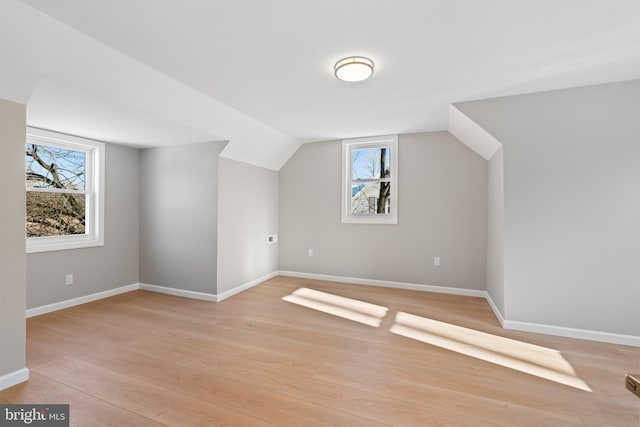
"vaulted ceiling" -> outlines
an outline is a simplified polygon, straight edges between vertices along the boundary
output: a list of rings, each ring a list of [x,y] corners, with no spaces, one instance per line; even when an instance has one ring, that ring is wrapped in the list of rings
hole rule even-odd
[[[640,3],[635,0],[597,1],[571,0],[483,0],[325,0],[316,2],[289,0],[245,0],[223,1],[201,0],[4,0],[0,8],[0,54],[5,58],[0,74],[0,97],[28,103],[28,121],[34,125],[118,143],[142,146],[221,140],[230,141],[222,155],[278,170],[300,143],[338,138],[447,129],[448,104],[467,100],[630,79],[640,78]],[[373,78],[353,85],[334,79],[332,66],[339,58],[354,54],[368,56],[376,62]]]

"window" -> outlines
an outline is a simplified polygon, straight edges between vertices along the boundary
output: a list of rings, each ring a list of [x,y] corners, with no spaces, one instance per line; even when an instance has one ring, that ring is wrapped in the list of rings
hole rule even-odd
[[[398,150],[397,135],[342,140],[342,223],[348,223],[397,224],[397,154]]]
[[[104,181],[104,153],[105,147],[104,143],[28,127],[25,157],[26,183],[26,223],[27,253],[77,248],[103,245]]]

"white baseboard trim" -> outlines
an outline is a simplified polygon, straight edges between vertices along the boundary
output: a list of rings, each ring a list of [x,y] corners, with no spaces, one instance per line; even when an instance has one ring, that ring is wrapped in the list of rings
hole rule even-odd
[[[219,294],[212,294],[200,292],[142,283],[137,283],[120,287],[105,291],[42,306],[26,310],[26,318],[32,317],[94,301],[136,290],[143,290],[171,295],[214,302],[218,302],[257,285],[280,274],[276,271],[264,276],[238,286]]]
[[[505,321],[504,317],[492,299],[489,293],[487,291],[485,297],[489,305],[500,324],[504,329],[505,326]]]
[[[278,271],[273,272],[259,278],[253,280],[244,284],[237,286],[231,289],[218,294],[217,295],[217,301],[219,302],[248,289],[249,289],[263,282],[279,275]]]
[[[640,347],[640,337],[636,336],[604,332],[550,325],[509,320],[505,320],[502,326],[506,329],[565,337],[616,344]]]
[[[611,333],[566,327],[510,320],[505,319],[503,315],[497,307],[488,292],[486,293],[486,300],[500,323],[504,329],[558,336],[577,339],[640,347],[640,337],[636,336]]]
[[[59,310],[140,289],[155,292],[207,301],[218,302],[244,291],[278,275],[346,283],[450,294],[485,298],[503,328],[513,330],[545,334],[579,339],[640,347],[640,337],[636,336],[533,323],[505,319],[489,295],[486,291],[407,283],[318,274],[287,271],[276,271],[218,294],[212,294],[141,283],[133,284],[76,298],[25,310],[27,318]],[[0,390],[27,380],[29,376],[28,368],[23,369],[0,377]]]
[[[389,281],[367,279],[319,274],[288,271],[278,271],[279,275],[293,277],[348,283],[351,284],[366,285],[391,288],[413,290],[466,296],[479,297],[485,298],[487,293],[483,290],[477,290],[469,289],[417,284]]]
[[[90,302],[128,292],[139,289],[138,284],[132,284],[117,288],[67,300],[38,307],[26,310],[26,316],[27,318],[63,309]]]
[[[543,334],[602,342],[640,347],[640,337],[636,336],[602,332],[549,325],[507,320],[486,291],[445,287],[366,279],[289,271],[279,271],[280,275],[285,276],[357,284],[414,290],[485,298],[496,317],[504,329],[538,333]]]
[[[213,294],[187,290],[141,283],[139,283],[139,288],[138,289],[171,295],[214,302],[218,301],[217,295]]]
[[[0,376],[0,391],[26,381],[29,379],[29,368],[23,368],[16,371]]]

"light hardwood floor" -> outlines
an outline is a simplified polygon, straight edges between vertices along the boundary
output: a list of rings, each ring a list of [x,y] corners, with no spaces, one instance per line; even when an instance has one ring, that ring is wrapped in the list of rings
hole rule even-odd
[[[294,426],[584,426],[640,426],[640,400],[624,388],[624,373],[640,371],[640,348],[502,330],[484,299],[278,277],[218,304],[141,291],[137,291],[29,319],[27,323],[27,363],[31,373],[30,381],[0,392],[0,403],[70,403],[72,425],[81,426],[231,426],[289,425]],[[592,391],[585,391],[389,332],[399,311],[557,350]],[[372,327],[281,300],[300,286],[388,307],[390,311],[379,327]]]

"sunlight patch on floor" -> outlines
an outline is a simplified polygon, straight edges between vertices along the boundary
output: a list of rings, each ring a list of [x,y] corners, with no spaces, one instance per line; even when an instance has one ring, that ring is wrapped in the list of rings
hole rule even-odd
[[[402,312],[398,312],[391,332],[400,335],[496,364],[579,389],[591,392],[590,387],[576,375],[575,370],[559,351],[466,328]]]
[[[306,288],[299,288],[291,294],[281,298],[285,301],[357,322],[376,327],[379,327],[383,319],[388,312],[388,308],[353,299],[343,297]]]

